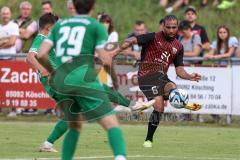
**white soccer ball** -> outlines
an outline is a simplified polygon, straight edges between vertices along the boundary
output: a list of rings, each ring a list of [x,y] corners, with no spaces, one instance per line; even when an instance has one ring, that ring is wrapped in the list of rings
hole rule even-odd
[[[171,92],[169,96],[169,101],[171,105],[175,108],[179,109],[184,107],[184,105],[186,105],[188,103],[189,99],[189,97],[186,91],[181,89],[175,89],[172,91]]]

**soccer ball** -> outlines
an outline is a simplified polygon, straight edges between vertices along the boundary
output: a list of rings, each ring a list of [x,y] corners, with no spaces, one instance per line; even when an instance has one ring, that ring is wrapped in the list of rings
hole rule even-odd
[[[184,105],[186,105],[188,103],[189,99],[189,97],[186,91],[181,89],[175,89],[172,91],[171,92],[169,96],[169,101],[171,105],[175,108],[179,109],[184,107]]]

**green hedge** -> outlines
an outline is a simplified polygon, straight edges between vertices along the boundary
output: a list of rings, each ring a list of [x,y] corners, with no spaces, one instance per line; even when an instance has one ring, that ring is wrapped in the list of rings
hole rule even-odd
[[[114,21],[117,30],[120,34],[120,39],[123,39],[132,29],[133,24],[137,19],[141,19],[145,21],[150,31],[157,31],[159,19],[165,16],[164,10],[160,8],[158,4],[158,0],[98,0],[97,3],[95,12],[105,11],[111,15]],[[201,8],[199,4],[200,0],[191,2],[199,9],[198,16],[198,22],[206,27],[208,33],[211,40],[215,39],[216,30],[217,26],[221,24],[225,24],[229,26],[233,35],[239,37],[240,35],[239,25],[240,19],[239,13],[240,3],[239,3],[234,7],[228,10],[220,11],[214,8],[210,5],[206,8]],[[66,5],[67,0],[52,0],[54,7],[55,13],[60,16],[63,17],[67,16],[67,12]],[[6,5],[12,8],[14,17],[16,17],[19,11],[18,7],[21,0],[0,0],[0,6]],[[33,17],[38,18],[41,13],[41,0],[29,0],[33,5]],[[183,18],[184,10],[185,9],[181,9],[174,13],[181,19]]]

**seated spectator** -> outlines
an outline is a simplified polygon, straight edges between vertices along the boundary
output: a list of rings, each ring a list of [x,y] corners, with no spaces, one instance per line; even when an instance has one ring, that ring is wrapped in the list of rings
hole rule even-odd
[[[202,0],[201,5],[202,7],[206,7],[208,4],[208,0]],[[219,0],[213,0],[212,6],[217,6],[219,4]]]
[[[178,0],[174,1],[173,5],[167,8],[165,7],[167,7],[168,3],[168,0],[161,0],[159,1],[160,5],[161,6],[167,9],[165,9],[166,14],[167,13],[173,13],[171,12],[175,11],[180,7],[184,5],[188,5],[189,4],[189,0]]]
[[[191,23],[190,24],[192,28],[192,30],[194,33],[199,35],[201,39],[202,45],[202,49],[204,50],[208,50],[210,49],[210,45],[207,33],[204,27],[198,24],[197,25],[196,19],[197,21],[197,13],[196,9],[192,6],[189,6],[185,11],[185,20],[186,20]]]
[[[15,44],[16,40],[19,35],[19,28],[17,24],[12,21],[11,20],[12,14],[10,8],[6,7],[2,7],[0,12],[1,18],[1,22],[2,22],[0,26],[0,54],[16,54],[16,49]],[[0,57],[0,59],[11,59],[14,57]]]
[[[46,1],[42,1],[41,6],[42,4],[42,15],[46,14],[47,13],[53,13],[53,6],[51,1],[49,0],[44,0]]]
[[[192,32],[192,29],[190,23],[187,21],[185,20],[181,22],[179,26],[179,30],[180,30],[182,35],[180,37],[179,35],[179,40],[182,44],[184,48],[184,57],[196,57],[200,56],[202,46],[201,39],[199,35]]]
[[[230,35],[230,31],[229,28],[223,25],[221,26],[219,26],[217,30],[217,40],[212,43],[210,52],[209,53],[205,55],[205,59],[211,60],[215,59],[214,60],[230,58],[236,54],[236,51],[238,46],[238,42],[237,38]],[[229,63],[225,61],[221,61],[223,62],[219,62],[219,64],[223,65],[227,65]]]
[[[16,42],[17,53],[18,52],[28,53],[28,51],[31,45],[33,40],[36,35],[38,30],[38,26],[37,22],[32,19],[31,16],[32,7],[31,3],[27,1],[24,1],[20,3],[20,14],[15,21],[18,25],[20,29],[20,35]]]

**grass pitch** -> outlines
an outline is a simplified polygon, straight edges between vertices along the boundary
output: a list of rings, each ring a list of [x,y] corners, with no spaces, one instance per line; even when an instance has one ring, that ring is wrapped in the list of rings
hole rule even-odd
[[[126,139],[129,158],[129,160],[207,160],[240,160],[240,129],[236,128],[232,128],[218,127],[214,128],[206,127],[180,126],[177,127],[173,126],[160,126],[155,135],[154,144],[153,148],[147,149],[143,148],[142,144],[145,137],[147,126],[145,125],[135,124],[137,125],[123,125],[122,128]],[[54,125],[54,123],[24,122],[0,122],[0,160],[33,160],[56,160],[60,158],[60,153],[39,153],[38,150],[39,145],[44,141]],[[77,151],[75,155],[77,159],[88,159],[109,160],[113,159],[111,151],[108,142],[106,133],[96,124],[85,124],[83,127],[83,132],[81,133]],[[63,137],[56,142],[55,146],[57,150],[61,151],[61,145]]]

